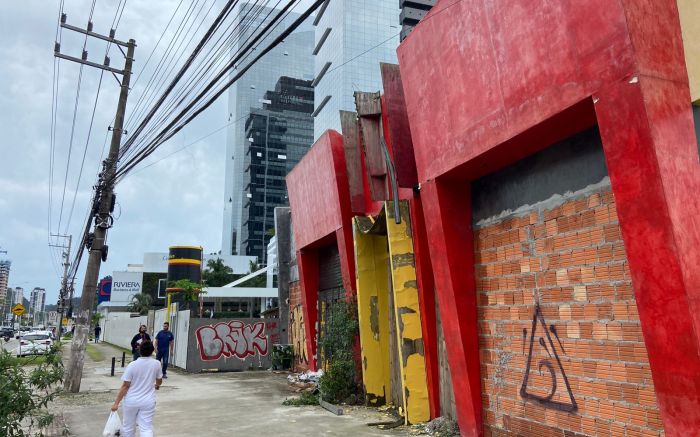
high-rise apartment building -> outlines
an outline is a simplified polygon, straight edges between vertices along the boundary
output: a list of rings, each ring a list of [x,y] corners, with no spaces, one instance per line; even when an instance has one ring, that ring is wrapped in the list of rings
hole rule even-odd
[[[12,305],[21,304],[23,303],[24,297],[24,291],[22,287],[15,287],[13,291]]]
[[[248,200],[250,176],[246,174],[246,170],[251,164],[250,148],[251,144],[246,135],[246,127],[250,114],[263,109],[266,91],[274,89],[281,76],[312,81],[314,73],[313,55],[314,32],[310,22],[301,26],[252,66],[246,74],[233,84],[229,91],[229,119],[232,123],[227,130],[227,142],[222,239],[222,253],[227,255],[248,253],[243,237],[244,217],[244,207]],[[247,43],[251,35],[256,35],[275,15],[278,11],[250,2],[238,6],[237,17],[240,22],[235,25],[235,39],[241,46]],[[290,25],[299,15],[293,12],[288,14],[260,44],[262,48]]]
[[[46,294],[45,289],[36,287],[30,292],[29,307],[28,311],[36,320],[36,316],[40,313],[44,311],[45,305],[45,298]]]
[[[7,260],[0,260],[0,303],[3,303],[8,297],[8,286],[10,269],[11,265],[11,261]]]
[[[314,21],[315,27],[315,45],[313,51],[315,58],[315,76],[313,84],[315,88],[314,135],[316,139],[327,129],[340,130],[339,110],[355,111],[353,91],[380,91],[382,88],[379,62],[396,63],[400,29],[398,18],[400,14],[399,0],[333,0],[325,3],[320,9]]]
[[[271,237],[270,229],[274,229],[274,208],[288,205],[285,177],[304,156],[313,142],[313,118],[314,94],[311,81],[287,77],[281,77],[273,90],[266,92],[263,101],[263,109],[252,110],[245,123],[250,153],[246,158],[249,162],[244,173],[246,196],[243,207],[243,225],[241,229],[241,240],[248,256],[258,256],[261,261],[266,263],[267,245]]]

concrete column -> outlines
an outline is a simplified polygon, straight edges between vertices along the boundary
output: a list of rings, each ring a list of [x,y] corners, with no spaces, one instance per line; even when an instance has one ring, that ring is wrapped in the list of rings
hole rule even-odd
[[[478,336],[476,283],[475,285],[473,239],[470,191],[467,182],[461,183],[431,180],[421,185],[421,193],[425,214],[425,220],[431,259],[438,299],[440,303],[440,311],[452,381],[455,388],[455,400],[459,425],[463,436],[483,436],[481,388]]]
[[[643,334],[647,350],[658,403],[667,436],[686,436],[695,434],[700,426],[700,263],[700,167],[687,83],[647,76],[642,73],[605,87],[594,95],[595,107],[632,279]]]

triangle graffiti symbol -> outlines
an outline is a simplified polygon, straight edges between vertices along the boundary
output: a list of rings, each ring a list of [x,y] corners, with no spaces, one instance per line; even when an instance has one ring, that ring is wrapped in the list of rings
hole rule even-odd
[[[569,382],[554,344],[541,312],[539,304],[537,303],[533,317],[528,356],[523,381],[520,390],[520,394],[523,399],[535,401],[545,407],[567,412],[572,412],[577,411],[578,407],[573,395]],[[534,346],[535,336],[539,324],[546,335],[539,337],[539,344],[546,350],[550,357],[542,359],[537,363],[537,368],[541,373],[544,368],[548,371],[552,380],[552,385],[550,391],[546,396],[542,396],[528,392],[528,383],[532,361]],[[570,402],[556,401],[552,400],[557,390],[557,367],[560,372],[566,388]],[[553,326],[552,331],[557,337],[557,341],[562,345]],[[556,368],[551,360],[552,356],[556,361]]]

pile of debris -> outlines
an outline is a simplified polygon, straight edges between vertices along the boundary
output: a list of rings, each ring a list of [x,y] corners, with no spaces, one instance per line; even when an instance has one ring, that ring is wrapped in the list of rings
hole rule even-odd
[[[324,373],[322,369],[316,372],[308,371],[297,374],[291,374],[286,377],[292,391],[297,393],[304,392],[312,392],[318,389],[319,380]]]
[[[411,428],[411,435],[426,435],[442,437],[447,437],[460,436],[460,432],[458,424],[456,422],[445,417],[439,417],[429,422],[423,424],[413,425]]]

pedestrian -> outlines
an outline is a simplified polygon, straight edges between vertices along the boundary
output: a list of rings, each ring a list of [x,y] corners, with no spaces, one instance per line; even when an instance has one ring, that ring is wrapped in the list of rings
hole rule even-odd
[[[135,362],[139,357],[139,348],[140,344],[144,341],[151,341],[151,339],[147,332],[147,328],[144,324],[139,327],[139,332],[133,337],[131,343],[133,359]]]
[[[169,322],[164,322],[162,330],[158,332],[155,338],[155,344],[157,353],[156,358],[157,360],[161,361],[163,378],[167,378],[167,370],[170,352],[172,352],[174,336],[169,330]]]
[[[160,364],[153,358],[154,346],[150,340],[143,340],[139,346],[139,352],[141,359],[131,362],[126,368],[122,378],[123,383],[111,408],[112,411],[117,411],[123,398],[123,423],[119,434],[123,437],[135,437],[135,427],[137,423],[141,437],[153,437],[152,422],[156,405],[156,392],[162,384],[162,373]]]
[[[101,332],[101,328],[99,324],[96,324],[94,331],[95,343],[99,343],[99,339]]]

